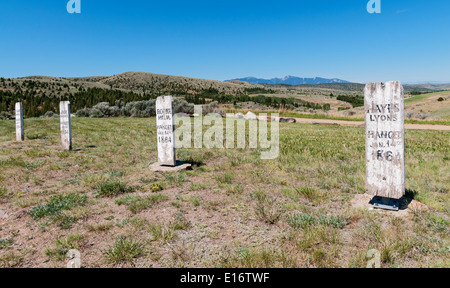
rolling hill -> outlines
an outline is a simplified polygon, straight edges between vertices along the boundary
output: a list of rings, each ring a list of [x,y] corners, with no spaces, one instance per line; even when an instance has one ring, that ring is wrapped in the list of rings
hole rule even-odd
[[[363,98],[364,84],[356,83],[330,83],[291,85],[287,84],[254,84],[240,80],[222,81],[140,72],[128,72],[110,76],[70,77],[33,76],[18,78],[0,78],[0,112],[13,112],[15,102],[20,101],[28,103],[26,112],[27,117],[41,116],[48,111],[56,111],[60,100],[70,100],[74,109],[90,108],[101,102],[108,102],[113,106],[118,99],[124,103],[152,99],[158,96],[170,94],[195,104],[203,104],[213,101],[238,107],[240,102],[252,102],[274,108],[296,109],[304,112],[305,109],[317,109],[321,110],[323,105],[331,104],[331,111],[338,112],[340,108],[349,108]],[[416,84],[412,85],[404,85],[406,98],[422,93],[427,93],[445,90],[450,85],[442,84]],[[293,83],[295,77],[284,77],[285,83]],[[315,78],[318,82],[325,78]],[[344,81],[338,79],[334,81]]]

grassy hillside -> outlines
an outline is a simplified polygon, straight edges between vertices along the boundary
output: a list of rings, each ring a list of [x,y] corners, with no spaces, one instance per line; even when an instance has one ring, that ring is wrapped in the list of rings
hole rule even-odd
[[[140,72],[127,72],[115,76],[67,77],[32,76],[16,79],[8,79],[0,78],[0,113],[7,111],[10,115],[3,113],[0,118],[11,118],[14,110],[14,103],[20,101],[24,103],[26,117],[36,117],[44,115],[48,111],[57,112],[59,101],[64,100],[71,100],[73,112],[86,108],[90,108],[101,102],[108,102],[110,106],[119,106],[124,105],[131,101],[137,101],[153,99],[161,95],[170,94],[194,104],[206,104],[215,100],[224,106],[220,110],[228,110],[232,108],[252,110],[277,109],[281,112],[300,113],[309,113],[318,117],[345,117],[354,116],[358,118],[362,117],[362,110],[357,107],[363,106],[363,84],[353,83],[341,83],[291,86],[287,85],[255,85],[240,81],[226,82]],[[445,100],[441,106],[427,103],[417,103],[413,106],[407,106],[408,119],[416,121],[446,121],[450,118],[449,106]],[[404,85],[406,98],[414,97],[407,103],[428,97],[422,93],[431,92],[435,89],[443,89],[446,85]],[[438,99],[429,98],[434,101]]]
[[[72,248],[80,250],[82,265],[88,267],[366,267],[368,249],[379,249],[383,267],[449,267],[449,198],[450,176],[448,132],[406,130],[406,186],[408,195],[430,207],[428,211],[414,210],[406,217],[397,217],[387,213],[352,207],[351,200],[364,192],[364,128],[357,128],[280,123],[280,157],[274,160],[261,160],[257,149],[177,149],[178,158],[195,164],[192,171],[162,174],[152,172],[147,166],[157,160],[155,119],[119,118],[100,119],[74,118],[72,124],[75,151],[62,152],[59,143],[59,121],[55,119],[25,119],[26,142],[15,142],[14,121],[0,121],[0,209],[9,216],[0,219],[0,267],[62,267],[66,265],[65,254]]]
[[[240,85],[219,81],[199,79],[177,76],[173,76],[150,73],[138,72],[128,72],[100,80],[99,83],[105,84],[115,88],[120,88],[138,91],[142,91],[145,93],[152,93],[162,91],[169,91],[173,93],[190,94],[200,93],[204,90],[211,89],[217,90],[219,94],[230,94],[235,95],[244,93],[244,87],[254,87],[254,85]]]
[[[365,84],[355,83],[326,83],[328,84],[304,85],[293,86],[285,85],[264,85],[268,87],[273,86],[281,88],[281,87],[286,88],[291,88],[303,90],[307,89],[320,90],[334,91],[347,92],[356,92],[363,93]],[[425,93],[434,91],[439,90],[450,90],[450,84],[432,85],[434,84],[422,84],[412,85],[404,84],[403,86],[406,93],[417,92]]]
[[[419,95],[411,97],[405,100],[405,104],[407,116],[412,115],[428,115],[431,117],[438,117],[444,120],[450,120],[450,91],[444,91],[442,92],[437,92],[426,94]]]

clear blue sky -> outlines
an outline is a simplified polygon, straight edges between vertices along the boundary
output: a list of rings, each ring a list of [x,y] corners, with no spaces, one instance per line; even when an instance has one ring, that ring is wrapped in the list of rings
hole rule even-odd
[[[202,1],[193,0],[177,1],[127,0],[81,0],[81,14],[68,14],[66,8],[67,0],[0,0],[0,77],[19,77],[31,75],[74,76],[112,75],[130,71],[139,71],[220,80],[249,76],[268,78],[290,75],[305,77],[334,77],[357,82],[399,80],[404,82],[433,81],[450,82],[450,1],[434,0],[381,0],[382,14],[369,14],[366,9],[367,0],[253,1],[218,0]]]

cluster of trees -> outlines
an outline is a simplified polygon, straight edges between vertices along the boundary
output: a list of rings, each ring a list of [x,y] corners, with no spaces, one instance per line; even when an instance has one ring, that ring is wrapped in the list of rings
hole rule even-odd
[[[244,91],[245,93],[250,94],[275,94],[276,92],[275,90],[258,87],[254,87],[256,88],[245,88]]]
[[[349,103],[354,107],[352,108],[360,107],[364,106],[364,96],[355,96],[343,95],[339,95],[338,97],[337,95],[337,100],[343,101]]]
[[[46,95],[37,97],[31,93],[16,93],[9,91],[0,91],[0,111],[10,112],[14,111],[16,102],[24,102],[24,117],[37,117],[42,116],[45,112],[50,111],[56,111],[60,100]]]
[[[92,107],[97,104],[103,102],[107,102],[113,105],[119,100],[124,103],[153,99],[157,97],[146,94],[140,94],[132,92],[126,92],[119,90],[112,90],[96,88],[88,88],[90,89],[80,91],[73,94],[66,93],[64,96],[46,95],[46,94],[37,96],[32,92],[37,90],[28,90],[17,93],[13,91],[6,91],[0,90],[0,111],[10,112],[14,111],[16,102],[22,102],[24,105],[24,116],[28,118],[33,117],[38,117],[43,116],[47,111],[59,112],[59,102],[67,100],[71,102],[71,107],[72,111],[77,111],[88,107]]]
[[[292,109],[302,107],[314,109],[320,109],[329,110],[328,106],[322,106],[318,104],[294,98],[285,98],[260,95],[252,96],[248,95],[257,92],[271,93],[271,90],[260,88],[246,88],[246,94],[231,95],[227,95],[212,87],[201,90],[201,92],[195,95],[188,95],[175,91],[163,91],[164,93],[153,94],[129,92],[117,89],[112,89],[90,88],[86,89],[79,86],[77,92],[71,93],[68,85],[59,85],[64,92],[56,95],[50,92],[42,92],[51,84],[28,80],[21,83],[23,85],[7,90],[0,90],[0,111],[12,113],[14,112],[16,102],[22,102],[24,105],[24,115],[26,118],[43,116],[46,112],[50,111],[58,113],[60,101],[70,101],[72,112],[80,111],[79,116],[100,117],[119,116],[117,115],[130,116],[135,115],[139,117],[150,116],[154,116],[154,101],[149,101],[156,99],[158,95],[169,94],[183,98],[187,100],[180,104],[180,111],[188,113],[190,108],[186,111],[181,110],[194,105],[205,105],[209,103],[232,104],[236,105],[239,102],[253,102],[274,108],[283,108]],[[2,86],[4,81],[0,80]],[[69,92],[65,92],[66,88]],[[193,105],[186,105],[190,103]]]

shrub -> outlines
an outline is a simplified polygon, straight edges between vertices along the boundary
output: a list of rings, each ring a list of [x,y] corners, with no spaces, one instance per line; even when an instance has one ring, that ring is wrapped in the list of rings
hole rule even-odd
[[[155,105],[156,101],[157,100],[151,99],[153,100],[148,100],[132,102],[127,103],[121,110],[122,115],[126,116],[141,117],[151,117],[156,115]]]
[[[418,118],[416,119],[424,120],[430,117],[431,115],[428,113],[422,113],[424,114],[420,114],[416,116]]]
[[[441,102],[445,100],[445,99],[441,97],[436,100],[440,102]]]
[[[48,111],[42,116],[45,118],[52,118],[59,115],[56,114],[52,111]]]
[[[119,108],[120,107],[114,106],[111,107],[108,102],[101,102],[94,106],[93,107],[91,113],[91,118],[96,116],[92,116],[92,113],[95,111],[96,114],[101,115],[96,110],[100,111],[102,116],[100,117],[117,117],[121,115],[121,112]]]
[[[115,102],[116,106],[110,106],[108,102],[102,102],[97,104],[91,108],[86,108],[78,110],[75,114],[78,117],[90,117],[94,118],[109,117],[117,117],[121,116],[136,117],[142,118],[156,116],[156,102],[155,98],[150,100],[146,100],[129,102],[124,105],[123,100],[118,100]],[[194,104],[189,103],[183,99],[174,98],[174,113],[194,114]],[[204,106],[203,111],[205,114],[215,112],[219,106],[218,102],[213,102]]]
[[[0,120],[6,120],[13,119],[12,113],[11,115],[9,112],[4,111],[0,113]]]
[[[108,112],[110,106],[108,102],[102,102],[100,103],[99,103],[93,106],[92,109],[96,109],[100,111],[104,114],[106,115]]]
[[[92,108],[89,112],[89,117],[94,118],[102,118],[104,116],[103,112],[98,109],[94,108]]]
[[[215,101],[203,106],[202,109],[203,115],[205,115],[211,113],[215,113],[219,106],[219,103],[216,101]]]
[[[79,110],[75,113],[76,117],[89,117],[90,115],[90,109],[86,108],[82,109]]]
[[[262,221],[268,224],[276,224],[280,218],[283,213],[283,209],[279,206],[275,198],[269,197],[265,191],[256,190],[250,195],[257,200],[255,211],[256,216]]]
[[[185,100],[176,98],[174,100],[174,113],[180,113],[193,114],[194,112],[194,104],[189,103]]]
[[[116,117],[121,116],[121,112],[120,108],[116,106],[112,106],[111,108],[110,106],[106,114],[106,115],[110,117]]]
[[[89,117],[93,118],[112,117],[117,117],[122,115],[122,110],[117,106],[110,106],[108,102],[102,102],[90,108],[86,108],[78,110],[75,114],[78,117]],[[121,101],[116,101],[119,105],[123,105]]]
[[[415,117],[415,113],[412,111],[407,111],[405,114],[405,118],[410,119]]]

